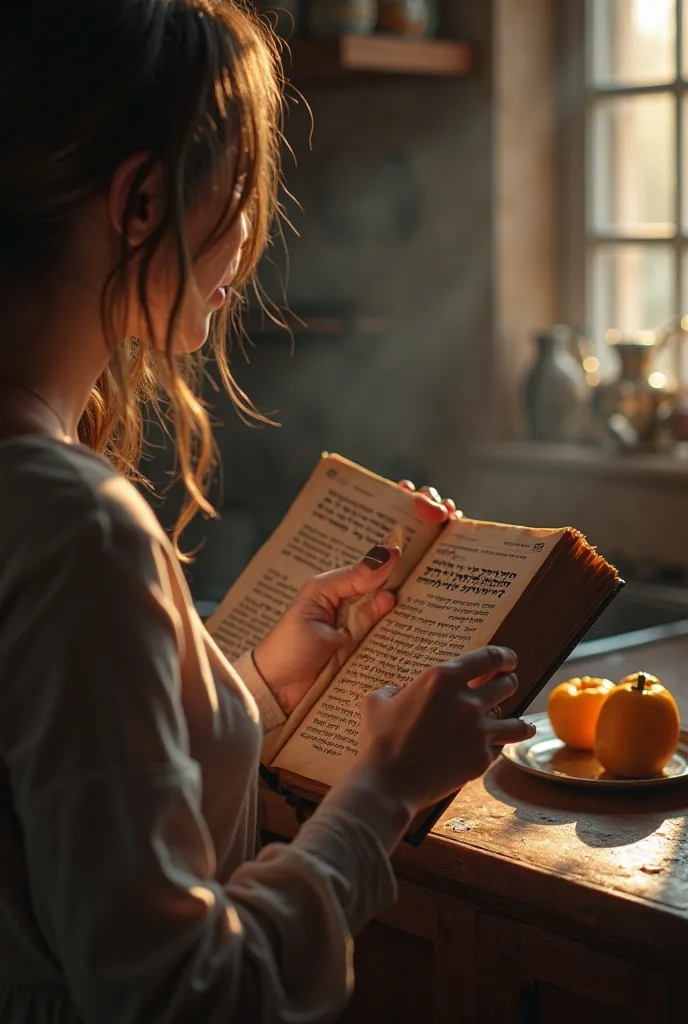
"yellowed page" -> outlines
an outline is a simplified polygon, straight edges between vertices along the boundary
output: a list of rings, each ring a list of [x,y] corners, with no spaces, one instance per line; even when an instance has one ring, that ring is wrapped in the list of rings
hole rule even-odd
[[[351,764],[357,754],[360,698],[370,690],[388,684],[405,685],[423,669],[488,643],[563,535],[564,530],[538,530],[463,519],[448,526],[400,590],[397,607],[367,636],[274,760],[272,767],[297,774],[328,786],[334,784]]]
[[[402,547],[402,558],[387,586],[397,588],[439,535],[441,528],[417,517],[413,496],[396,485],[336,455],[324,455],[279,527],[254,557],[208,622],[209,631],[226,656],[232,661],[257,645],[286,610],[302,586],[316,574],[357,562],[376,544],[387,541]],[[339,619],[348,626],[353,636],[352,645],[328,668],[309,695],[309,700],[291,716],[288,734],[366,633],[356,615],[359,605],[349,605]]]

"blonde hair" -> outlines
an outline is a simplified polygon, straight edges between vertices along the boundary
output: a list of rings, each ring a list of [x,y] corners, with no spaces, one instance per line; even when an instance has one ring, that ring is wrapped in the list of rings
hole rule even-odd
[[[250,225],[249,239],[241,253],[238,274],[227,306],[213,317],[209,347],[227,391],[243,416],[262,418],[229,373],[226,348],[229,323],[250,281],[265,247],[278,209],[279,159],[283,83],[278,52],[269,29],[246,5],[228,0],[80,0],[65,7],[26,0],[12,9],[0,43],[0,68],[10,68],[10,85],[0,102],[0,122],[5,130],[0,141],[0,223],[8,227],[9,248],[0,253],[0,278],[9,295],[15,275],[58,259],[71,216],[81,203],[107,189],[118,166],[135,152],[148,154],[132,182],[125,208],[120,258],[105,285],[101,299],[102,321],[113,356],[91,395],[78,429],[80,441],[108,456],[120,471],[139,482],[145,480],[139,468],[144,436],[143,410],[152,409],[176,440],[177,468],[187,496],[172,536],[177,552],[180,533],[198,511],[215,514],[206,494],[215,458],[210,419],[199,391],[208,354],[180,355],[174,353],[182,303],[193,282],[193,261],[215,244],[245,213]],[[138,300],[150,333],[154,334],[148,291],[150,263],[163,241],[175,250],[179,283],[163,343],[158,347],[131,337],[122,344],[116,325],[131,284],[134,260]],[[236,154],[225,209],[199,251],[192,254],[186,230],[187,211],[229,152]],[[143,244],[131,248],[126,241],[141,185],[153,167],[163,170],[165,206],[158,224]],[[32,132],[21,132],[22,112],[32,111]]]

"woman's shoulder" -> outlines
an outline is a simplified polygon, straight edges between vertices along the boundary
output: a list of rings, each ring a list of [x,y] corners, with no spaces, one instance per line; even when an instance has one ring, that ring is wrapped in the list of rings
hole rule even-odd
[[[123,477],[103,458],[81,444],[69,444],[41,435],[28,435],[0,442],[0,550],[29,550],[64,543],[79,530],[83,524],[99,520],[104,530],[120,540],[146,542],[153,540],[166,542],[165,534],[152,510],[133,485]]]

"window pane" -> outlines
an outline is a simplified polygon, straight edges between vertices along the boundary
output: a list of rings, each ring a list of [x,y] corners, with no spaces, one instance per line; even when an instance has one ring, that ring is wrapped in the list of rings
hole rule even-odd
[[[592,84],[606,85],[617,84],[644,84],[670,81],[676,77],[676,0],[588,0],[588,49]]]
[[[638,332],[659,327],[663,320],[674,313],[674,251],[671,245],[618,244],[597,246],[590,254],[588,270],[592,336],[597,346],[602,364],[602,373],[614,369],[613,353],[609,353],[604,343],[608,331],[616,331],[627,337],[637,336]]]
[[[607,98],[596,101],[592,113],[590,127],[589,188],[590,199],[589,216],[590,227],[596,232],[659,237],[669,237],[675,230],[676,207],[675,154],[675,98],[668,94]]]
[[[682,288],[681,305],[679,311],[682,316],[688,316],[688,251],[684,250],[682,253]],[[688,381],[688,338],[681,341],[679,349],[679,375],[684,384]],[[679,345],[677,341],[675,344]]]
[[[685,15],[688,11],[684,0],[683,15],[682,38],[682,75],[684,79],[688,77],[688,20]]]
[[[682,210],[683,230],[685,234],[688,224],[688,167],[686,163],[688,152],[688,135],[685,134],[688,129],[688,94],[684,94],[681,100],[681,115],[683,123],[684,140],[680,174],[680,185],[682,192],[683,201]],[[688,3],[686,6],[686,12],[688,15]]]

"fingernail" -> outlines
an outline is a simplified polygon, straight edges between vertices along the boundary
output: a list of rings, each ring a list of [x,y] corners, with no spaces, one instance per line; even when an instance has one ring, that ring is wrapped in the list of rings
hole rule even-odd
[[[433,487],[427,485],[421,488],[421,493],[425,493],[434,501],[441,504],[441,497],[438,491]]]
[[[537,726],[532,723],[528,723],[528,729],[530,737],[535,735],[537,731]]]
[[[380,545],[375,545],[366,555],[362,560],[363,564],[372,570],[379,569],[388,562],[391,556],[391,552],[387,547]]]

